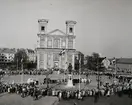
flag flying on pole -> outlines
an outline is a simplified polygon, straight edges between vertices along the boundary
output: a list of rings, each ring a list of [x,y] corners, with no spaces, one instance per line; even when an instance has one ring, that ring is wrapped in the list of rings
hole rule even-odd
[[[61,50],[62,51],[58,54],[61,56],[64,55],[66,50],[65,49]]]
[[[112,61],[112,64],[115,65],[116,63],[116,59],[115,57]]]

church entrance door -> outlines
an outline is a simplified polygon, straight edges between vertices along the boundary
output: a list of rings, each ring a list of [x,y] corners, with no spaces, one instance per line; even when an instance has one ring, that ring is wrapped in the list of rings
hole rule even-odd
[[[58,61],[55,61],[54,64],[54,68],[59,68],[59,64]]]

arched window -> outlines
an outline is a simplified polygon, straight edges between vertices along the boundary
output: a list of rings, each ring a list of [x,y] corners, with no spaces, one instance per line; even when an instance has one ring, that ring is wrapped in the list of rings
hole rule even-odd
[[[71,26],[69,29],[69,33],[72,33],[73,32],[73,28]]]
[[[68,39],[68,49],[73,49],[73,39]]]
[[[53,60],[55,61],[59,61],[59,54],[58,53],[54,53],[53,56]]]
[[[59,48],[60,46],[60,40],[58,39],[54,39],[54,48]]]
[[[61,44],[61,48],[66,48],[66,39],[62,39]]]
[[[45,31],[45,27],[43,26],[41,26],[41,31]]]
[[[48,48],[52,48],[52,39],[48,39],[48,45],[47,43],[48,47]]]

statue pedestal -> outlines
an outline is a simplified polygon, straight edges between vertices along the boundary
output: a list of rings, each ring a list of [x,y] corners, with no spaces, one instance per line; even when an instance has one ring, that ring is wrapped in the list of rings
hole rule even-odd
[[[73,82],[72,75],[70,74],[68,74],[68,78],[66,87],[75,87],[73,86]]]

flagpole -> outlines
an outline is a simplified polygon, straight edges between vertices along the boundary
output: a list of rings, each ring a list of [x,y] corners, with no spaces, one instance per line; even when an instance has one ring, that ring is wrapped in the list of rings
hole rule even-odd
[[[64,84],[65,82],[65,74],[68,67],[67,65],[67,61],[66,64],[66,68],[64,70]],[[64,52],[65,56],[66,58],[66,54]],[[65,50],[66,50],[66,49],[65,48]]]
[[[115,78],[114,78],[116,81],[116,76],[117,72],[116,67],[117,69],[116,64],[116,57],[115,59]]]
[[[22,72],[21,79],[21,83],[23,83],[23,74],[24,76],[23,71],[23,58],[22,56],[21,65]]]
[[[65,82],[65,75],[67,67],[68,69],[67,65],[67,61],[66,63],[66,68],[64,70],[64,84]]]
[[[17,71],[18,69],[18,57],[17,59]]]
[[[114,60],[113,65],[114,65],[113,78],[113,83],[114,83],[116,76],[117,72],[116,74],[116,67],[117,69],[116,64],[116,58],[114,58],[113,62]],[[114,64],[114,62],[115,62],[115,63]]]
[[[79,63],[79,93],[80,91],[80,87],[81,89],[80,84],[80,78],[81,66],[81,56],[79,55],[80,56]]]
[[[22,65],[22,84],[23,82],[23,74],[24,76],[23,69],[23,62]]]
[[[60,54],[60,64],[61,62],[60,66],[61,64],[60,69],[62,69],[62,55],[66,54],[65,53],[65,50],[67,49],[63,49],[60,53],[59,56]],[[64,83],[65,81],[65,68],[64,70]],[[65,66],[67,67],[67,65]],[[66,62],[66,64],[67,64],[67,63]],[[67,69],[68,68],[66,68],[66,69]]]

